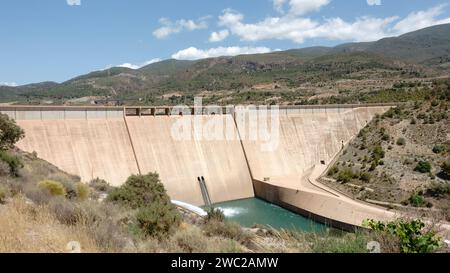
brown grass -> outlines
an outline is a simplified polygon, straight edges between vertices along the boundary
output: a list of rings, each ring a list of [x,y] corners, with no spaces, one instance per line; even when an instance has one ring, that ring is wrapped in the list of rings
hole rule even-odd
[[[4,206],[0,206],[0,253],[61,253],[70,252],[66,248],[69,242],[75,241],[81,243],[81,251],[90,253],[101,252],[107,252],[108,250],[102,249],[96,244],[94,239],[89,236],[87,232],[87,227],[82,225],[72,226],[65,226],[58,221],[46,207],[42,206],[34,206],[26,204],[23,198],[17,197],[10,203]]]

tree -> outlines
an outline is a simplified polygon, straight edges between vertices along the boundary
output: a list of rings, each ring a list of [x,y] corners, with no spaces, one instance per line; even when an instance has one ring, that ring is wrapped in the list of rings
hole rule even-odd
[[[0,150],[5,150],[9,149],[13,147],[15,143],[24,137],[24,131],[17,125],[15,121],[11,119],[5,114],[0,114]]]

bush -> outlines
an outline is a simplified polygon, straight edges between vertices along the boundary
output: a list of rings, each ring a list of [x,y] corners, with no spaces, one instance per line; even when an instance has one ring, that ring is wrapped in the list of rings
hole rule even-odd
[[[61,196],[65,197],[67,193],[65,187],[59,182],[54,181],[50,180],[45,180],[40,182],[39,181],[38,185],[40,188],[45,189],[53,196]]]
[[[414,194],[408,199],[408,203],[415,207],[424,207],[426,204],[426,202],[422,195]]]
[[[19,157],[12,155],[9,153],[5,151],[1,151],[0,149],[0,160],[8,164],[8,165],[10,169],[10,174],[14,176],[18,176],[19,174],[19,169],[23,168],[23,165]]]
[[[145,236],[157,237],[161,238],[166,235],[171,234],[177,229],[181,221],[180,215],[176,209],[173,205],[169,203],[154,202],[139,209],[136,215],[136,219],[138,226]]]
[[[252,239],[252,234],[242,229],[238,223],[227,221],[222,222],[213,220],[209,221],[203,225],[203,230],[207,236],[219,236],[237,241],[247,246],[251,243]]]
[[[417,165],[414,170],[415,171],[422,173],[429,173],[431,171],[432,167],[430,162],[426,161],[419,161]]]
[[[445,148],[443,145],[438,145],[434,146],[432,150],[434,152],[432,153],[439,154],[443,152],[445,152],[446,149]]]
[[[221,222],[225,221],[225,216],[222,210],[218,208],[212,208],[207,211],[207,216],[205,217],[205,221],[212,221],[212,220]]]
[[[100,192],[108,193],[112,191],[113,188],[111,187],[107,181],[99,178],[95,178],[97,179],[94,179],[89,182],[89,186],[94,189]]]
[[[373,149],[372,153],[372,157],[375,161],[379,162],[378,161],[381,159],[385,157],[385,152],[382,147],[381,145],[378,145]]]
[[[194,228],[190,228],[186,230],[179,231],[175,234],[173,238],[177,244],[184,252],[191,253],[203,253],[207,252],[208,246],[207,238],[203,236],[202,231],[195,227]]]
[[[147,175],[134,175],[128,178],[125,184],[118,188],[114,188],[108,196],[108,200],[135,209],[146,206],[152,203],[170,204],[170,199],[166,192],[164,186],[161,182],[157,173],[151,173]]]
[[[357,176],[355,173],[353,173],[352,169],[348,168],[345,169],[339,172],[337,179],[338,181],[343,183],[347,183]]]
[[[360,180],[364,181],[365,182],[370,182],[371,178],[371,175],[370,174],[366,172],[362,172],[360,175]]]
[[[440,175],[442,178],[450,180],[450,159],[449,157],[441,166],[441,171]]]
[[[372,220],[365,221],[364,225],[376,232],[390,234],[395,236],[398,238],[400,246],[400,251],[403,253],[430,253],[435,251],[440,245],[440,241],[435,232],[433,231],[424,231],[425,224],[419,220],[405,221],[407,220],[400,220],[396,222],[385,223]]]
[[[446,195],[450,195],[450,183],[443,183],[433,182],[430,187],[426,190],[427,195],[438,198],[443,197]]]
[[[85,200],[89,197],[90,193],[90,189],[88,186],[81,182],[77,182],[79,183],[76,183],[76,192],[78,200]]]
[[[5,187],[1,185],[0,186],[0,204],[4,204],[6,201],[7,196],[8,198],[9,192],[6,187]]]
[[[399,138],[396,143],[398,146],[405,146],[406,144],[406,140],[403,138]]]
[[[6,176],[11,174],[9,173],[11,173],[9,164],[3,161],[0,161],[0,176]]]
[[[79,212],[74,204],[65,198],[61,196],[58,196],[54,198],[51,198],[48,204],[49,209],[51,210],[58,220],[60,222],[63,224],[68,225],[74,225],[79,221],[80,217],[80,216]]]
[[[0,114],[0,150],[4,150],[12,148],[17,141],[24,137],[24,131],[17,125],[15,121],[9,118],[10,117],[4,114]]]

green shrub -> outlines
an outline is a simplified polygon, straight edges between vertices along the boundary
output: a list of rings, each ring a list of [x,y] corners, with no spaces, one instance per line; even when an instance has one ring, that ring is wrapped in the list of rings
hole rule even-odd
[[[112,191],[113,189],[106,180],[104,180],[99,178],[95,178],[97,179],[94,179],[89,182],[89,186],[94,189],[101,192],[108,193]]]
[[[405,146],[406,144],[406,140],[403,138],[399,138],[396,143],[398,146]]]
[[[18,176],[19,174],[19,169],[23,168],[23,165],[19,157],[12,155],[6,151],[4,151],[0,150],[0,160],[8,164],[10,169],[10,174],[14,176]]]
[[[376,145],[378,146],[375,146],[372,152],[372,157],[375,161],[379,162],[378,161],[381,159],[385,157],[385,152],[382,147],[381,145]]]
[[[360,180],[364,181],[365,182],[370,182],[371,178],[371,175],[370,174],[366,172],[362,172],[361,174],[360,172]]]
[[[445,183],[433,182],[429,188],[428,188],[426,193],[431,196],[434,197],[440,198],[445,196],[446,195],[450,195],[450,183]]]
[[[419,161],[417,165],[414,170],[415,171],[422,173],[429,173],[431,171],[432,167],[430,162],[426,161]]]
[[[395,236],[399,239],[400,249],[402,253],[429,253],[433,252],[440,247],[440,240],[434,231],[424,231],[425,224],[419,220],[405,221],[407,220],[401,220],[394,222],[385,223],[372,220],[366,220],[363,225],[371,229],[376,232],[387,233]]]
[[[160,238],[166,235],[171,234],[177,229],[181,221],[180,215],[176,209],[171,203],[153,202],[146,206],[139,209],[136,215],[137,224],[140,229],[145,236],[156,237]]]
[[[408,200],[408,203],[415,207],[422,207],[426,205],[426,201],[425,201],[424,197],[418,194],[412,194]]]
[[[170,204],[170,199],[166,192],[164,186],[161,182],[157,173],[151,173],[147,175],[134,175],[129,177],[124,185],[111,191],[111,192],[108,196],[108,200],[135,209],[149,205],[156,202],[164,204]]]
[[[88,186],[81,182],[77,182],[79,183],[76,183],[76,190],[77,198],[80,200],[85,200],[89,197],[90,193],[90,188]]]
[[[14,120],[9,118],[10,117],[5,114],[0,114],[0,150],[5,150],[13,147],[15,143],[24,137],[24,131],[18,126]]]
[[[337,179],[338,181],[343,183],[347,183],[357,176],[350,168],[347,168],[339,172]]]
[[[40,188],[45,189],[52,195],[55,196],[66,196],[67,193],[65,188],[60,182],[49,180],[46,180],[39,182],[38,185]]]
[[[445,148],[443,145],[435,145],[432,150],[434,152],[432,153],[438,154],[443,153],[441,152],[445,152],[446,149]]]
[[[205,217],[205,221],[212,221],[212,220],[221,222],[225,221],[225,216],[222,210],[218,208],[212,208],[207,211],[207,216]]]

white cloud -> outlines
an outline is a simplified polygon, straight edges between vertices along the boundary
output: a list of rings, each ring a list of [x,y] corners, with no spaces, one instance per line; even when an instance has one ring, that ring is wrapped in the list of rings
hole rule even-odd
[[[393,29],[396,33],[401,34],[432,26],[434,25],[450,23],[450,17],[442,19],[438,19],[436,18],[444,13],[444,9],[447,5],[438,5],[427,10],[410,13],[407,17],[395,24]]]
[[[189,47],[176,53],[172,55],[172,58],[182,60],[192,60],[224,56],[234,56],[238,55],[249,54],[268,53],[274,51],[269,48],[265,47],[222,47],[212,48],[204,50],[193,47]]]
[[[210,42],[218,42],[222,41],[228,37],[229,35],[229,31],[227,29],[216,32],[212,32],[209,39]]]
[[[162,26],[154,31],[153,34],[156,38],[161,39],[166,38],[171,35],[180,32],[184,30],[188,31],[192,31],[200,29],[206,29],[208,26],[206,20],[210,17],[202,17],[195,21],[191,20],[181,19],[173,22],[169,19],[165,18],[161,18],[159,21]]]
[[[273,0],[273,4],[275,9],[279,12],[282,13],[284,13],[284,5],[286,2],[286,0]]]
[[[80,6],[81,4],[81,0],[66,0],[67,4],[71,6]]]
[[[224,10],[222,15],[219,18],[219,25],[228,29],[232,35],[237,35],[242,41],[256,41],[272,39],[283,40],[289,40],[301,44],[307,39],[322,39],[360,42],[377,40],[389,36],[395,36],[426,27],[438,24],[450,23],[450,18],[438,19],[439,16],[443,14],[445,5],[440,5],[424,11],[413,12],[403,19],[398,16],[381,18],[366,16],[356,18],[352,21],[346,21],[340,17],[328,18],[324,18],[321,20],[314,20],[301,16],[293,15],[292,11],[288,14],[277,17],[267,17],[261,21],[253,23],[245,23],[243,14],[230,9]],[[321,2],[323,6],[330,1],[309,1],[317,3],[316,8]],[[294,2],[298,4],[302,1],[291,0],[290,5]],[[312,8],[303,7],[303,12],[307,10]],[[301,12],[297,9],[295,15]]]
[[[143,63],[137,64],[125,63],[118,65],[109,65],[105,67],[105,69],[109,69],[113,67],[120,67],[132,69],[138,69],[145,66],[153,63],[160,62],[161,60],[160,58],[156,58],[147,61]]]
[[[3,86],[14,87],[18,86],[18,84],[14,82],[0,82],[0,86]]]
[[[367,0],[367,4],[371,6],[375,6],[374,5],[378,6],[382,4],[381,0]]]
[[[323,6],[325,6],[329,4],[331,0],[290,0],[289,2],[290,10],[289,12],[294,15],[303,15],[308,13],[311,12],[320,10]]]

